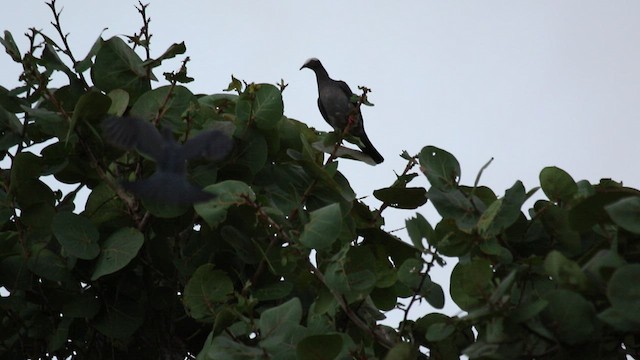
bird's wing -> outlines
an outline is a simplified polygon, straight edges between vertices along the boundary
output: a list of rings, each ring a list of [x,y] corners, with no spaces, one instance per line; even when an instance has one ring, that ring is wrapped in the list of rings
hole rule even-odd
[[[233,147],[233,141],[224,132],[217,130],[207,130],[190,139],[187,140],[181,148],[182,155],[186,160],[197,157],[203,157],[213,161],[217,161],[227,156]]]
[[[165,142],[159,132],[151,123],[135,117],[111,117],[104,120],[101,125],[105,137],[109,143],[126,150],[130,150],[134,149],[143,154],[155,160],[160,158]]]
[[[341,89],[348,98],[350,100],[351,98],[354,94],[351,90],[347,83],[343,81],[336,81],[337,86]]]
[[[320,98],[318,98],[317,102],[319,110],[322,116],[325,120],[328,123],[333,126],[330,121],[325,109],[322,102]]]
[[[144,200],[156,203],[176,205],[186,205],[206,201],[215,198],[213,194],[204,191],[190,183],[184,174],[177,174],[165,172],[156,172],[149,178],[131,182],[122,182],[121,184],[124,189],[134,194]]]

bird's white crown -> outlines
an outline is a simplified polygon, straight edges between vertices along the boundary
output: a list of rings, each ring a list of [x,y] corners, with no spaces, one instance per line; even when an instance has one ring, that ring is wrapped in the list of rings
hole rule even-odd
[[[319,62],[319,59],[318,59],[314,57],[307,59],[304,64],[305,65],[311,64],[310,63],[315,61]]]

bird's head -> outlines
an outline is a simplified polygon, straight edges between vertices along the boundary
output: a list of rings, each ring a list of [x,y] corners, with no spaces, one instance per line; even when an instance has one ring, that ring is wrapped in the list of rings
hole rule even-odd
[[[301,70],[304,68],[308,68],[314,71],[317,69],[322,68],[322,65],[320,61],[316,58],[310,58],[304,63],[300,69]]]

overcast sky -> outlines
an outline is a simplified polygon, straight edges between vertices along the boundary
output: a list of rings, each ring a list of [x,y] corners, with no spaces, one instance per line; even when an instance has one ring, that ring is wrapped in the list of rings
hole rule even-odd
[[[342,160],[339,166],[359,196],[370,195],[373,190],[390,185],[406,164],[398,155],[403,149],[414,155],[425,145],[436,145],[454,154],[462,165],[462,183],[473,184],[477,171],[492,157],[496,158],[480,180],[500,195],[520,178],[528,189],[539,185],[538,174],[544,166],[556,165],[568,171],[576,180],[587,179],[595,183],[604,176],[640,188],[639,152],[640,121],[640,1],[395,1],[320,1],[312,3],[290,0],[266,1],[151,1],[148,11],[151,21],[153,55],[159,56],[171,43],[185,41],[191,61],[187,69],[196,82],[186,85],[195,93],[218,93],[228,85],[231,74],[249,82],[277,82],[283,78],[290,86],[284,91],[285,115],[322,130],[330,131],[316,107],[317,89],[313,72],[298,70],[308,57],[319,57],[332,78],[346,81],[355,90],[359,84],[373,89],[370,99],[376,106],[363,108],[366,132],[387,161],[375,167],[354,161]],[[142,24],[132,1],[57,1],[63,7],[62,24],[77,58],[83,58],[104,28],[103,38],[137,32]],[[12,32],[24,53],[27,46],[23,33],[30,27],[40,28],[55,39],[50,10],[42,1],[6,1],[0,14],[0,27]],[[20,68],[2,53],[0,57],[0,86],[16,87]],[[387,230],[400,228],[412,211],[387,211]],[[419,210],[435,225],[438,219],[427,205]],[[179,60],[167,63],[156,74],[179,68]],[[419,178],[414,185],[428,187],[427,179]],[[380,203],[371,196],[364,202],[377,207]],[[405,230],[395,233],[406,239]]]

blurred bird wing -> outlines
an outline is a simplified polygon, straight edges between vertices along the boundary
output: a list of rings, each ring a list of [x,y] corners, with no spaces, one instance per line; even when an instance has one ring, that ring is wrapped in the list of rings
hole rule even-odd
[[[233,147],[233,142],[228,135],[218,130],[207,130],[186,141],[180,150],[183,157],[188,160],[189,159],[197,157],[203,157],[213,161],[219,160],[227,156]]]
[[[149,178],[131,182],[122,182],[123,188],[144,200],[159,203],[179,205],[191,204],[211,200],[215,195],[203,191],[189,182],[184,174],[179,174],[164,172],[156,172]]]
[[[130,117],[112,117],[102,121],[102,126],[103,132],[107,141],[114,145],[123,149],[130,150],[134,149],[143,154],[157,161],[161,157],[165,142],[163,138],[159,132],[151,123],[138,118]]]

